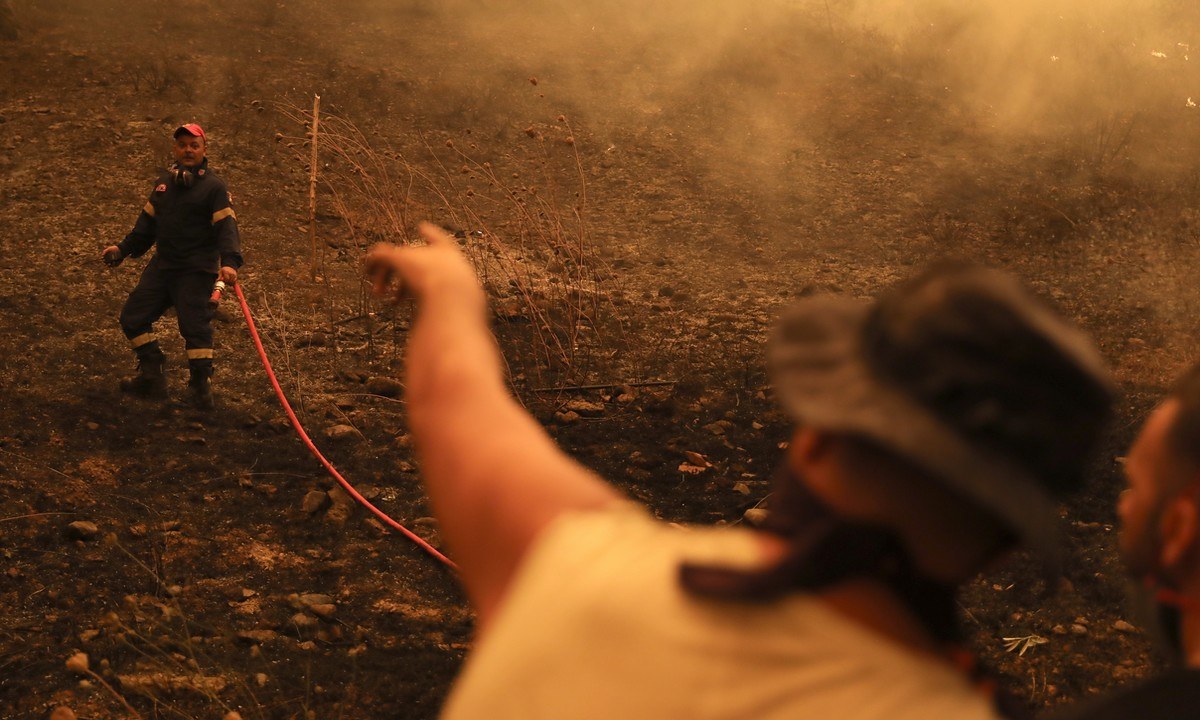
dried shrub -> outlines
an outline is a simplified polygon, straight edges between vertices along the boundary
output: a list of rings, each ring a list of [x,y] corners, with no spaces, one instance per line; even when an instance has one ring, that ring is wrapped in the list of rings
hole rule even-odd
[[[492,162],[479,159],[453,141],[421,135],[412,155],[366,136],[352,121],[323,112],[318,120],[319,180],[328,198],[323,203],[343,226],[345,236],[320,245],[321,258],[314,258],[326,283],[336,271],[352,274],[360,289],[361,306],[351,316],[374,318],[365,286],[357,280],[357,260],[374,242],[407,242],[418,219],[433,218],[456,235],[474,264],[488,292],[498,321],[495,328],[517,385],[593,382],[602,362],[619,354],[621,326],[609,297],[608,270],[588,239],[586,183],[572,129],[563,117],[530,136],[530,144]],[[310,136],[280,139],[291,145],[298,161],[310,165]],[[298,126],[311,127],[311,111],[292,107],[282,110]],[[541,176],[531,183],[512,168],[540,167]],[[332,244],[341,269],[334,267],[324,255]]]

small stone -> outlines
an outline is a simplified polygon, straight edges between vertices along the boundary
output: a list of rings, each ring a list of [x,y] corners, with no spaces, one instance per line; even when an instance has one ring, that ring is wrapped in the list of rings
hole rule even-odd
[[[313,628],[317,625],[317,620],[310,615],[303,613],[296,613],[290,619],[291,623],[297,628],[301,630]]]
[[[255,674],[254,678],[256,683],[259,687],[265,687],[269,681],[269,677],[264,673],[259,672]]]
[[[278,636],[277,632],[270,630],[265,629],[261,630],[246,630],[237,632],[235,639],[244,645],[253,645],[255,646],[275,640]]]
[[[89,670],[89,659],[86,653],[79,652],[71,656],[66,662],[66,668],[70,671],[77,674],[88,674]]]
[[[361,384],[367,382],[370,376],[365,372],[354,370],[339,370],[336,375],[337,378],[345,382]]]
[[[1134,633],[1138,631],[1136,627],[1127,621],[1119,619],[1113,623],[1113,628],[1119,632],[1126,633]]]
[[[70,708],[66,706],[58,706],[50,713],[48,720],[76,720],[78,715]]]
[[[572,400],[564,405],[563,412],[574,412],[583,417],[598,417],[603,415],[606,407],[601,403],[582,400]]]
[[[296,596],[293,600],[293,604],[299,607],[305,607],[310,608],[314,605],[323,604],[329,604],[333,602],[332,597],[326,594],[316,593],[305,593]]]
[[[337,524],[341,524],[350,518],[353,513],[355,503],[348,493],[340,487],[334,487],[328,493],[331,504],[325,515],[326,520]]]
[[[315,615],[324,619],[330,619],[336,613],[336,605],[332,603],[321,603],[311,605],[308,609]]]
[[[90,421],[85,424],[86,428],[91,431],[95,431],[100,429],[100,424],[93,421]],[[70,711],[68,708],[67,710],[69,713]]]
[[[359,437],[358,431],[353,426],[342,424],[329,427],[325,431],[326,437],[332,440],[341,441],[352,439]]]
[[[769,511],[764,508],[758,507],[746,509],[743,515],[743,520],[749,525],[753,527],[759,527],[768,518]]]
[[[223,720],[243,720],[241,714],[236,711],[231,711],[223,716]]]
[[[744,495],[749,495],[751,491],[750,487],[746,483],[742,482],[738,482],[732,488],[734,492]]]
[[[1073,634],[1078,635],[1088,635],[1088,629],[1085,625],[1077,623],[1071,624],[1070,630]]]
[[[559,412],[555,413],[555,418],[558,423],[565,425],[574,424],[580,420],[580,415],[573,411],[568,411],[564,412]]]
[[[302,510],[307,514],[314,514],[325,508],[329,503],[329,496],[325,491],[319,490],[310,490],[304,497],[302,503]]]
[[[366,389],[368,393],[390,398],[398,398],[403,394],[404,388],[403,384],[394,378],[386,377],[372,377],[366,384]]]
[[[81,540],[93,540],[99,535],[99,527],[94,523],[87,521],[76,521],[71,523],[67,527],[67,535],[70,539]]]
[[[1052,632],[1057,635],[1065,635],[1067,631],[1065,627],[1061,624],[1057,624],[1052,628]]]

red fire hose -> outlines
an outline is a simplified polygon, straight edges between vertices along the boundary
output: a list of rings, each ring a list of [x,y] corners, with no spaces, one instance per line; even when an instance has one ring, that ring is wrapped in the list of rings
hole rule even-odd
[[[234,289],[259,356],[271,384],[295,431],[309,450],[351,497],[367,509],[388,526],[407,537],[429,554],[450,568],[457,570],[456,564],[424,540],[394,520],[363,497],[336,469],[322,454],[305,431],[289,403],[278,381],[266,354],[251,313],[240,284],[234,284]]]

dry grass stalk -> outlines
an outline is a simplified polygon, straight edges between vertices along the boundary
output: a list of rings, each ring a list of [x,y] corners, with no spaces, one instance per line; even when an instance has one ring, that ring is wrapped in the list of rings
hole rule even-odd
[[[309,220],[308,231],[312,255],[311,276],[315,280],[318,274],[318,261],[316,237],[316,191],[318,172],[319,123],[320,95],[314,95],[311,125],[311,148],[309,198]]]
[[[444,225],[455,230],[505,323],[496,329],[511,361],[519,364],[518,373],[543,384],[548,380],[579,382],[586,379],[586,363],[602,341],[600,328],[618,324],[603,286],[604,268],[588,243],[586,178],[577,145],[571,140],[570,174],[574,203],[564,200],[561,161],[551,155],[545,139],[537,138],[540,155],[532,158],[541,171],[539,185],[516,186],[489,162],[479,161],[447,139],[444,151],[423,134],[415,151],[425,159],[421,164],[387,145],[373,144],[353,122],[329,113],[322,120],[321,148],[326,162],[320,177],[335,215],[343,222],[348,235],[344,268],[358,286],[358,307],[349,315],[366,317],[369,349],[375,353],[374,323],[369,299],[357,277],[356,259],[375,241],[406,242],[417,218],[442,217]],[[298,124],[308,124],[309,115],[303,110],[283,109]],[[525,168],[529,158],[506,155],[499,162]],[[560,126],[573,138],[570,126],[560,117]],[[465,188],[460,176],[475,183]]]

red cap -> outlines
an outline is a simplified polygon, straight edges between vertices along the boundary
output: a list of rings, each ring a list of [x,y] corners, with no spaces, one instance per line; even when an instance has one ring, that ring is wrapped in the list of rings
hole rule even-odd
[[[180,126],[175,131],[173,135],[174,138],[178,138],[181,133],[185,133],[202,139],[206,144],[207,141],[205,133],[201,126],[195,123],[189,123]]]

